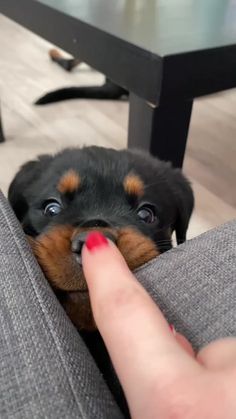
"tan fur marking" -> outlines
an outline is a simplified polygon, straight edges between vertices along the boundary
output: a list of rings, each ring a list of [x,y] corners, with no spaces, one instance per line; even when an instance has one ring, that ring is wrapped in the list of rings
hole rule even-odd
[[[90,303],[89,293],[83,292],[85,293],[75,292],[69,292],[65,294],[64,302],[62,299],[61,303],[72,322],[77,328],[77,329],[82,330],[93,331],[97,329],[93,316]]]
[[[93,229],[78,229],[68,225],[56,226],[35,238],[28,237],[31,246],[36,257],[50,284],[55,291],[58,298],[71,320],[78,329],[95,330],[96,326],[92,313],[87,285],[84,276],[82,269],[75,259],[71,249],[71,244],[74,237],[81,232],[93,230]],[[130,269],[133,270],[159,255],[159,251],[154,242],[137,230],[131,227],[125,227],[117,230],[110,228],[101,228],[100,231],[104,232],[108,232],[116,238],[118,248],[123,255]]]
[[[123,183],[125,191],[130,195],[135,195],[139,197],[141,197],[144,193],[144,184],[140,177],[139,176],[130,174],[126,176]]]
[[[69,170],[61,177],[57,186],[57,188],[59,192],[64,194],[68,193],[72,193],[76,191],[79,187],[81,182],[79,175],[72,169],[70,170]]]
[[[50,49],[49,54],[52,59],[56,59],[63,58],[63,56],[60,52],[60,51],[54,48],[52,49]]]
[[[123,255],[130,269],[133,270],[146,263],[160,254],[160,253],[155,244],[151,239],[131,227],[127,227],[119,229],[119,235],[117,241],[117,246],[120,251]]]
[[[49,282],[56,293],[64,308],[71,320],[78,329],[93,330],[96,328],[91,309],[88,290],[82,269],[75,259],[71,248],[71,244],[74,237],[81,232],[86,231],[90,232],[90,229],[77,229],[68,225],[52,227],[51,229],[35,238],[28,237],[29,242],[37,259]],[[106,228],[100,230],[109,232],[116,237],[118,232],[112,229]],[[63,295],[62,299],[59,298]]]

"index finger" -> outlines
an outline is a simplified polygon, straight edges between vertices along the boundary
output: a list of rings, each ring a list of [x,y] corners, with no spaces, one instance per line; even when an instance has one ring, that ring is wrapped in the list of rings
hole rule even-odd
[[[190,373],[200,369],[198,365],[178,344],[171,332],[168,323],[155,303],[129,270],[123,257],[113,243],[109,242],[90,251],[84,246],[82,253],[83,268],[88,285],[94,317],[99,330],[104,340],[128,400],[132,405],[132,400],[138,401],[142,399],[142,393],[158,380],[162,388]]]

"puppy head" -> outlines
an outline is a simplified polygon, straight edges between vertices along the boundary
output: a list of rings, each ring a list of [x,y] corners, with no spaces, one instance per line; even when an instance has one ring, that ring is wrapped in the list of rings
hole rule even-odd
[[[69,316],[78,328],[92,330],[95,326],[90,307],[88,292],[81,265],[80,252],[87,235],[92,229],[100,230],[107,236],[114,241],[126,260],[129,267],[133,270],[171,247],[172,232],[176,231],[177,243],[185,241],[187,228],[193,207],[193,195],[189,184],[180,171],[141,152],[128,150],[117,151],[98,147],[88,147],[81,149],[67,149],[54,156],[41,156],[35,161],[25,164],[17,174],[9,189],[9,200],[25,232],[29,236],[33,250],[44,272]]]

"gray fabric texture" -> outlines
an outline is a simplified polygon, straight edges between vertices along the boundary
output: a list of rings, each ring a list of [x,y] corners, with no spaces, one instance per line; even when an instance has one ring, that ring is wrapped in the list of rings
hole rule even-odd
[[[0,193],[0,374],[0,418],[111,418],[121,418],[120,413],[80,337],[61,308],[33,256],[21,228],[4,197]],[[206,233],[158,257],[136,271],[136,276],[156,301],[170,322],[192,342],[196,349],[215,339],[226,336],[236,336],[236,221],[232,221],[212,231]]]
[[[4,197],[0,193],[0,415],[1,419],[10,418],[18,419],[51,418],[55,419],[92,418],[122,418],[121,414],[83,342],[56,299],[33,256],[22,230]]]
[[[191,342],[197,350],[206,344],[218,338],[230,336],[236,336],[236,219],[187,242],[163,254],[136,271],[136,276],[157,303],[170,323],[174,325],[177,331],[183,333]]]

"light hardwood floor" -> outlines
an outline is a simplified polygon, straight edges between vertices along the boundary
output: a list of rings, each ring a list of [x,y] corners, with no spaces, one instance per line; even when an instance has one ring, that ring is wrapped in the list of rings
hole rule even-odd
[[[10,181],[21,164],[39,154],[54,152],[66,146],[94,144],[119,148],[126,147],[127,140],[128,102],[78,101],[68,101],[44,107],[35,107],[32,102],[45,92],[58,87],[87,84],[102,83],[104,77],[84,64],[72,73],[67,73],[49,60],[48,51],[50,44],[0,14],[0,95],[5,133],[8,141],[0,145],[0,188],[6,193]],[[236,216],[236,190],[235,186],[236,172],[236,89],[196,100],[194,106],[184,167],[184,171],[192,182],[195,194],[196,204],[189,231],[188,237],[193,237]]]

